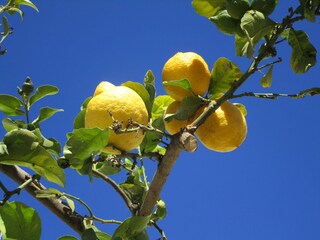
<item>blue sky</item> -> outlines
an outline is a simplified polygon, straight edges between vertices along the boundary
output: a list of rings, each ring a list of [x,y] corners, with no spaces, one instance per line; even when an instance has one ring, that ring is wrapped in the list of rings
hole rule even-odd
[[[266,240],[295,240],[306,239],[311,240],[320,238],[320,163],[319,142],[320,130],[319,97],[309,97],[297,100],[283,98],[275,101],[249,98],[236,99],[247,107],[248,136],[242,146],[233,152],[223,154],[210,151],[201,146],[194,154],[183,153],[175,166],[161,195],[167,204],[168,212],[167,218],[159,223],[169,239]],[[84,99],[93,94],[96,85],[104,79],[118,85],[129,80],[142,82],[146,71],[151,68],[156,78],[157,95],[165,94],[161,84],[161,73],[164,63],[178,51],[191,51],[199,53],[207,62],[210,68],[219,57],[226,57],[238,64],[243,71],[249,66],[249,59],[236,57],[232,37],[221,34],[208,20],[196,14],[191,5],[191,1],[94,1],[34,1],[40,12],[25,8],[25,18],[22,23],[17,15],[9,19],[14,28],[14,34],[6,39],[4,45],[9,51],[0,60],[0,93],[16,94],[16,86],[20,86],[26,77],[30,75],[35,85],[52,84],[60,88],[59,94],[38,103],[35,107],[49,106],[64,109],[64,113],[59,113],[42,125],[46,136],[55,138],[64,143],[66,139],[66,133],[72,131],[73,121]],[[81,198],[90,205],[98,217],[121,220],[129,217],[129,212],[118,195],[108,186],[96,179],[90,184],[88,178],[80,176],[67,169],[67,187],[62,190]],[[294,93],[312,87],[319,87],[319,64],[303,75],[292,74],[289,64],[290,50],[286,42],[278,47],[278,56],[284,60],[274,68],[273,86],[269,89],[263,89],[258,82],[262,75],[258,73],[249,79],[239,91]],[[15,196],[14,200],[23,201],[38,210],[43,222],[43,239],[55,239],[65,234],[75,234],[51,213],[25,193]],[[316,24],[300,23],[294,28],[305,29],[315,47],[320,50],[319,18]],[[287,12],[288,1],[280,1],[279,7],[273,15],[279,22]],[[157,163],[146,160],[148,179],[152,178]],[[150,230],[151,240],[160,237],[155,230]],[[15,187],[2,173],[0,180]],[[114,226],[99,226],[103,230],[111,232]],[[123,182],[123,174],[115,177],[116,182]],[[80,206],[77,211],[86,213]],[[0,128],[0,134],[4,135],[4,130]],[[37,108],[31,113],[36,116]],[[296,5],[298,0],[290,2]]]

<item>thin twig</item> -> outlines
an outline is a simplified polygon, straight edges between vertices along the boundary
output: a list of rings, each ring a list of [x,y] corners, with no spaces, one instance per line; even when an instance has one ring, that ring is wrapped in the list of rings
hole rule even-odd
[[[280,63],[282,62],[282,58],[279,57],[278,60],[272,62],[264,65],[260,67],[257,67],[258,72],[259,71],[267,67],[271,66],[275,64]]]
[[[66,193],[62,193],[61,196],[64,196],[79,202],[81,204],[86,208],[89,213],[90,218],[88,219],[97,221],[101,223],[121,224],[122,223],[121,221],[113,220],[106,220],[95,216],[92,211],[88,204],[87,204],[81,199],[72,195]]]
[[[296,94],[292,94],[276,93],[261,93],[245,92],[237,95],[233,95],[231,98],[249,97],[253,97],[267,99],[275,100],[276,99],[279,97],[287,97],[297,99],[303,98],[307,95],[313,96],[318,95],[320,95],[320,88],[312,88],[304,90],[303,90]]]
[[[134,211],[135,212],[138,206],[132,202],[122,189],[121,189],[117,183],[107,176],[100,172],[96,170],[92,169],[92,173],[96,175],[106,182],[110,184],[119,194],[125,202],[127,206],[133,214]]]
[[[1,202],[0,200],[0,206],[4,205],[13,195],[17,194],[19,195],[21,191],[22,190],[28,186],[31,183],[35,180],[39,180],[40,179],[40,175],[37,174],[28,179],[23,183],[15,189],[11,191],[10,191],[3,185],[1,181],[0,182],[0,188],[3,190],[4,194],[4,198]]]

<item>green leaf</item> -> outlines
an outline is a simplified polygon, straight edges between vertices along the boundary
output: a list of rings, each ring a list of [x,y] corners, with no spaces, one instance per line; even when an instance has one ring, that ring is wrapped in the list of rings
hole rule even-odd
[[[69,198],[65,196],[62,196],[61,199],[64,199],[69,207],[70,207],[72,214],[75,210],[75,206],[74,201]]]
[[[318,95],[320,95],[320,88],[311,88],[309,89],[308,89],[300,91],[299,95],[298,93],[299,97],[300,98],[305,97],[307,95],[313,96]]]
[[[234,34],[238,31],[240,23],[240,20],[235,19],[230,16],[227,11],[228,10],[221,10],[223,11],[219,11],[215,16],[209,18],[210,21],[223,33],[230,35]]]
[[[2,21],[3,29],[4,29],[2,33],[1,32],[2,38],[0,40],[0,45],[4,40],[10,33],[10,28],[8,23],[8,19],[4,16],[2,17]]]
[[[247,111],[245,105],[244,105],[240,103],[233,103],[233,106],[234,104],[237,108],[238,106],[238,108],[245,117],[247,115]]]
[[[153,152],[157,152],[161,149],[157,148],[158,145],[161,141],[163,136],[160,134],[153,132],[146,132],[145,136],[142,143],[140,145],[140,151],[143,153]],[[161,114],[161,117],[159,117],[154,120],[153,119],[152,126],[155,128],[160,130],[164,132],[165,130],[164,121]]]
[[[226,0],[193,0],[192,3],[192,5],[197,13],[198,14],[200,15],[208,18],[215,15],[220,9],[224,7],[225,1]]]
[[[6,231],[6,238],[29,240],[36,240],[40,239],[41,233],[41,221],[39,216],[37,212],[23,203],[19,202],[14,202],[8,203],[0,207],[0,215],[5,225]]]
[[[9,154],[7,148],[7,146],[2,142],[0,142],[0,156],[3,155],[8,155]]]
[[[40,113],[38,117],[32,122],[32,124],[37,125],[41,122],[42,122],[48,119],[56,113],[59,112],[63,112],[63,109],[57,109],[49,107],[44,107],[40,109]]]
[[[20,13],[19,14],[21,18],[22,21],[23,19],[24,14],[23,11],[18,8],[14,7],[10,7],[7,11],[10,15],[12,15],[16,13]]]
[[[157,97],[156,97],[153,105],[152,112],[152,120],[154,120],[158,118],[163,116],[163,114],[166,109],[174,100],[173,98],[167,95],[162,95]]]
[[[254,47],[252,41],[247,41],[249,40],[245,37],[242,37],[238,35],[235,36],[236,55],[237,56],[246,56],[249,58],[251,58],[253,56],[254,52]]]
[[[142,186],[131,183],[122,183],[118,186],[120,186],[122,190],[123,190],[133,203],[142,203],[142,200],[145,193],[145,189]]]
[[[148,70],[144,77],[144,84],[150,84],[154,86],[155,82],[155,78],[153,72],[150,70]]]
[[[9,118],[4,118],[2,121],[3,126],[6,131],[8,132],[15,129],[22,128],[27,124],[21,120],[17,120],[15,121]]]
[[[58,190],[53,188],[46,188],[48,189],[39,190],[35,191],[37,199],[38,198],[56,198],[58,197],[59,199],[62,193]]]
[[[53,182],[63,187],[65,183],[65,177],[64,172],[57,164],[57,163],[50,153],[40,145],[39,146],[38,137],[30,131],[25,129],[16,129],[18,130],[13,130],[7,133],[2,141],[7,145],[8,154],[0,155],[0,163],[8,165],[18,165],[30,168],[49,181]]]
[[[167,114],[165,121],[166,121],[170,122],[173,118],[175,119],[182,120],[186,120],[191,118],[203,104],[203,102],[198,98],[197,98],[190,96],[186,96],[181,103],[180,107],[177,110],[175,114]]]
[[[316,22],[316,10],[319,5],[320,5],[320,1],[318,0],[311,0],[313,1],[308,0],[304,0],[301,4],[301,6],[303,9],[303,15],[305,18],[307,20],[311,22]]]
[[[60,237],[56,240],[78,240],[76,237],[68,235]]]
[[[211,81],[209,87],[209,94],[211,94],[213,98],[220,95],[220,94],[228,91],[234,82],[238,80],[243,74],[237,65],[229,60],[229,59],[222,57],[217,60],[214,65],[211,74]]]
[[[35,92],[34,95],[31,96],[30,101],[30,105],[31,107],[34,103],[47,96],[56,94],[60,91],[59,90],[57,87],[50,85],[44,85],[39,87],[38,87]]]
[[[143,100],[148,111],[148,115],[150,116],[151,115],[151,111],[152,105],[150,100],[150,96],[146,88],[141,84],[136,82],[129,81],[124,83],[123,82],[122,86],[125,86],[135,91]]]
[[[94,169],[104,174],[105,175],[113,175],[119,173],[121,171],[121,167],[116,165],[116,163],[114,163],[110,160],[106,160],[106,161],[95,164],[93,165]]]
[[[76,117],[75,117],[73,125],[74,125],[74,129],[84,128],[85,126],[85,117],[87,105],[92,98],[93,97],[88,97],[83,103],[81,107],[80,111]]]
[[[111,240],[111,236],[109,234],[99,231],[95,226],[91,226],[93,227],[88,228],[83,232],[81,236],[81,240]]]
[[[288,43],[292,48],[292,52],[290,62],[292,71],[297,74],[299,74],[306,73],[310,68],[316,64],[316,59],[317,51],[315,47],[310,43],[309,38],[305,32],[301,30],[297,31],[291,29],[289,33]]]
[[[157,207],[153,214],[152,215],[151,220],[156,221],[161,220],[159,219],[164,219],[166,216],[167,212],[165,202],[162,200],[158,200],[157,203]]]
[[[238,47],[242,49],[242,51],[243,55],[238,55],[240,56],[244,56],[246,55],[250,59],[253,55],[253,47],[261,40],[267,35],[268,36],[274,28],[276,23],[269,18],[264,16],[264,14],[260,12],[253,10],[249,10],[251,11],[247,11],[241,19],[241,23],[240,25],[242,30],[245,32],[247,40],[248,43],[244,43],[238,39],[238,43],[235,45],[240,45],[240,41],[244,47]],[[237,37],[236,40],[237,42]],[[244,50],[246,49],[247,51]]]
[[[175,86],[183,88],[184,90],[191,91],[192,93],[192,88],[190,83],[188,79],[183,79],[179,80],[165,81],[163,83],[164,86]]]
[[[59,142],[53,138],[50,138],[48,139],[43,136],[40,129],[38,128],[36,128],[33,132],[38,138],[38,140],[39,144],[51,153],[55,155],[56,157],[60,157],[59,156],[61,150],[61,146]]]
[[[81,128],[75,130],[69,134],[69,138],[66,144],[64,149],[64,153],[66,157],[70,162],[71,167],[78,169],[82,168],[85,160],[93,154],[98,152],[107,145],[109,136],[109,129],[103,129],[95,128],[89,129]]]
[[[150,219],[150,216],[143,217],[141,216],[133,216],[133,217],[126,219],[115,231],[112,237],[112,240],[120,240],[124,238],[135,239],[134,237],[136,237],[144,231],[148,224]],[[140,238],[143,239],[150,239],[146,236],[148,238]]]
[[[28,6],[32,8],[38,12],[39,12],[38,8],[29,0],[13,0],[14,4],[19,5],[24,5]]]
[[[1,214],[0,215],[0,239],[7,239],[6,236],[6,231],[4,223],[2,219]]]
[[[10,116],[18,116],[24,114],[24,112],[20,109],[22,106],[22,102],[17,98],[13,96],[4,94],[0,94],[0,111],[2,111],[5,115]]]
[[[273,68],[273,64],[268,70],[266,74],[261,78],[260,83],[262,87],[267,88],[271,87],[272,81],[272,76]]]

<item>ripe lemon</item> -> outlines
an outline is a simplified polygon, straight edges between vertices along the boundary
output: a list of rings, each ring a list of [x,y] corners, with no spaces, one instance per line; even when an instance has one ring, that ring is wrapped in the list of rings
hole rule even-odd
[[[95,96],[103,92],[108,91],[114,88],[116,86],[111,83],[107,81],[103,81],[99,83],[95,90],[94,95]]]
[[[203,58],[199,55],[193,52],[178,52],[165,63],[162,73],[162,81],[168,81],[177,80],[188,79],[191,85],[193,92],[199,95],[203,95],[207,90],[209,86],[210,82],[210,72],[207,64]],[[178,101],[182,101],[186,96],[192,95],[192,93],[180,87],[176,86],[168,85],[164,85],[164,89],[166,90],[167,94],[173,98]]]
[[[209,149],[219,152],[228,152],[232,151],[241,145],[245,139],[247,134],[247,126],[245,118],[239,109],[230,102],[225,102],[212,114],[208,117],[204,123],[197,129],[195,134],[199,139],[202,144]]]
[[[165,129],[172,135],[177,133],[181,131],[180,130],[187,126],[190,122],[189,120],[181,120],[173,119],[170,121],[164,121],[165,123]],[[169,115],[176,113],[179,108],[181,104],[181,102],[175,101],[168,106],[164,114],[165,118]]]
[[[97,127],[102,129],[111,127],[115,120],[122,123],[122,129],[125,129],[128,125],[129,119],[143,125],[148,125],[148,113],[144,102],[140,96],[136,92],[129,88],[124,86],[111,86],[108,91],[104,91],[92,98],[89,102],[87,106],[85,118],[85,128],[93,128]],[[119,150],[128,152],[140,145],[144,136],[144,132],[141,130],[134,132],[120,134],[116,134],[112,129],[110,131],[108,146],[104,149],[102,151],[114,154],[120,154]],[[112,116],[109,115],[111,111]]]

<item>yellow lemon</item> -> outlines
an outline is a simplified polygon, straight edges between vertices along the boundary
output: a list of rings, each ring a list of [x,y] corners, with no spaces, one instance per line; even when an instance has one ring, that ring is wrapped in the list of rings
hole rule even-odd
[[[168,81],[177,80],[188,79],[191,85],[192,90],[195,94],[202,95],[207,92],[210,82],[210,72],[207,64],[203,58],[199,55],[193,52],[178,52],[165,63],[162,73],[162,81]],[[186,96],[192,95],[192,93],[180,87],[176,86],[168,85],[164,85],[164,89],[166,90],[167,94],[173,98],[178,101],[182,101]]]
[[[108,91],[104,91],[92,98],[89,102],[87,106],[85,118],[85,128],[93,128],[97,127],[102,129],[111,127],[115,120],[123,125],[121,129],[125,129],[128,125],[130,119],[131,120],[140,124],[147,125],[148,123],[148,113],[144,102],[140,96],[136,92],[129,88],[124,86],[115,86],[108,89]],[[108,146],[102,151],[117,155],[120,151],[124,151],[128,152],[140,145],[144,136],[144,132],[140,130],[132,132],[117,134],[111,129],[110,132]]]
[[[108,91],[114,88],[116,86],[111,83],[107,81],[103,81],[99,83],[95,90],[94,95],[94,96],[98,95],[103,92]]]
[[[190,122],[189,120],[183,120],[171,119],[171,121],[165,121],[165,129],[172,135],[177,133],[181,131],[180,130],[187,126]],[[165,119],[168,115],[175,114],[179,108],[181,104],[181,102],[175,101],[171,103],[167,108],[164,115],[165,117]]]
[[[232,151],[241,145],[245,139],[247,134],[247,126],[245,118],[239,109],[230,102],[225,102],[212,114],[208,117],[204,123],[197,129],[195,134],[199,139],[202,144],[209,149],[219,152],[228,152]]]

